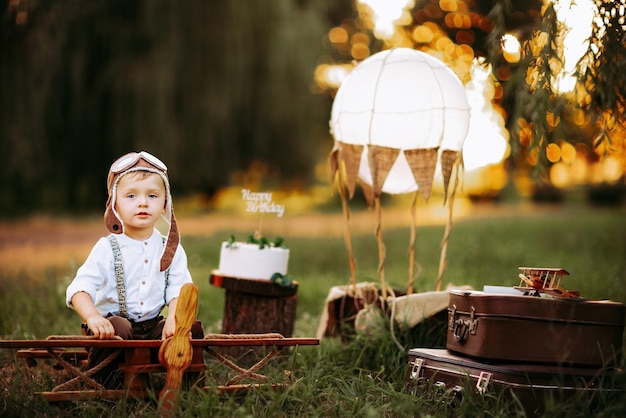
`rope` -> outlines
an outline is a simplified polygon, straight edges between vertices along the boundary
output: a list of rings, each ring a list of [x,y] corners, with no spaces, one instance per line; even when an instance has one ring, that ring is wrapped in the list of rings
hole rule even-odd
[[[94,340],[98,338],[94,336],[72,335],[51,335],[46,338],[46,340]]]
[[[268,352],[266,356],[251,367],[247,369],[240,367],[228,358],[210,347],[205,347],[206,351],[215,357],[219,361],[233,370],[239,373],[239,374],[230,379],[224,386],[228,386],[247,378],[255,379],[263,382],[268,381],[267,376],[257,373],[266,363],[281,352],[275,348]]]
[[[99,338],[92,335],[91,336],[75,335],[51,335],[46,338],[46,340],[98,340]],[[124,339],[119,336],[116,335],[111,339],[116,340],[122,340]]]
[[[390,331],[392,339],[396,345],[402,352],[406,352],[406,348],[400,343],[395,334],[395,322],[396,302],[395,297],[394,295],[393,302],[391,307],[390,320]]]
[[[457,159],[454,164],[455,172],[454,185],[451,191],[450,200],[448,204],[448,216],[442,240],[440,247],[441,251],[438,275],[435,285],[435,291],[440,291],[441,289],[443,277],[447,264],[447,251],[448,241],[452,230],[453,222],[453,214],[454,200],[459,181],[459,159]]]
[[[225,356],[210,347],[205,347],[205,350],[226,366],[239,373],[239,375],[235,376],[226,383],[226,386],[231,385],[246,378],[255,379],[261,381],[267,381],[267,377],[256,372],[260,369],[272,358],[281,352],[275,348],[270,351],[265,357],[248,369],[242,368]],[[209,334],[205,335],[204,339],[234,339],[275,339],[277,340],[285,338],[281,333],[265,333],[263,334]]]
[[[382,234],[382,212],[380,200],[380,196],[375,196],[375,206],[377,218],[377,224],[375,232],[378,244],[378,248],[379,262],[378,270],[380,278],[381,285],[382,297],[386,300],[388,291],[386,282],[385,277],[385,264],[386,252]]]
[[[100,390],[105,390],[107,389],[103,386],[91,378],[101,370],[109,365],[120,353],[122,349],[116,349],[100,363],[94,367],[84,372],[68,363],[56,352],[51,348],[47,348],[48,353],[67,371],[73,374],[75,377],[53,388],[51,392],[56,392],[64,390],[76,383],[82,380],[88,385]],[[98,338],[94,336],[72,335],[50,335],[45,340],[97,340]],[[124,340],[118,336],[114,336],[114,340]]]
[[[66,362],[56,353],[49,349],[48,351],[66,370],[75,375],[75,377],[66,382],[59,385],[52,389],[52,392],[61,391],[82,380],[88,385],[92,386],[100,390],[106,390],[106,388],[91,378],[97,373],[110,364],[120,353],[122,349],[117,349],[111,352],[111,354],[96,366],[84,372]]]
[[[414,275],[415,253],[415,245],[417,233],[416,226],[416,215],[417,201],[418,191],[416,191],[413,198],[410,211],[411,219],[410,238],[409,251],[409,278],[407,288],[407,294],[412,294],[414,289],[413,285],[415,276]]]
[[[282,334],[278,333],[267,333],[263,334],[208,334],[204,336],[204,339],[283,339],[285,338]]]
[[[352,244],[352,240],[350,230],[350,211],[347,200],[346,192],[343,186],[340,183],[338,187],[340,193],[342,205],[342,210],[344,217],[344,232],[343,230],[344,240],[348,254],[348,258],[350,270],[350,283],[353,288],[353,290],[356,294],[357,281],[356,283],[356,263],[353,249]]]
[[[225,385],[230,385],[238,381],[248,378],[255,379],[261,381],[266,381],[269,379],[262,374],[256,373],[259,369],[267,363],[267,361],[276,355],[277,351],[275,350],[270,351],[267,356],[248,369],[242,368],[225,356],[214,350],[207,347],[207,351],[223,364],[235,371],[239,373],[228,381]]]

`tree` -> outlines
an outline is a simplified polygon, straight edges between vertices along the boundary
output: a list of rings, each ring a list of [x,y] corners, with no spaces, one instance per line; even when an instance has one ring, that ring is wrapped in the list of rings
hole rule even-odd
[[[228,2],[145,0],[80,0],[24,2],[0,1],[1,25],[0,74],[0,196],[2,213],[23,213],[33,210],[78,210],[102,207],[105,197],[105,175],[111,162],[126,151],[146,149],[163,158],[170,170],[173,188],[176,193],[204,193],[209,199],[215,190],[230,184],[234,174],[262,167],[264,182],[306,184],[312,181],[314,164],[327,152],[320,146],[327,137],[328,98],[311,93],[314,67],[323,50],[320,40],[330,25],[328,19],[343,7],[332,1],[283,0],[245,3]]]

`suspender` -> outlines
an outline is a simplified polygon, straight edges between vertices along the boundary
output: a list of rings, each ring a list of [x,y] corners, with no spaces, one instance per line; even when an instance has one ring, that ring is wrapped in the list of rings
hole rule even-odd
[[[116,287],[118,295],[118,299],[120,314],[121,317],[128,318],[126,298],[125,278],[122,261],[122,256],[118,241],[114,235],[110,233],[107,238],[112,248],[114,259],[114,267],[116,279]],[[169,267],[165,272],[164,302],[167,298],[165,293],[167,289],[169,277]],[[166,238],[162,236],[163,244],[165,244]]]
[[[120,317],[128,318],[126,302],[126,298],[125,279],[122,262],[122,258],[121,251],[117,240],[114,235],[110,235],[107,237],[112,248],[114,259],[114,267],[116,278],[116,285],[118,296],[118,300],[120,312]]]

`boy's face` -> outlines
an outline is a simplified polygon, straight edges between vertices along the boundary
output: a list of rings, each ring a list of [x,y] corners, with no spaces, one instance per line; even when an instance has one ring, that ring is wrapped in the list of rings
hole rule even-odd
[[[124,225],[124,232],[132,238],[139,239],[146,239],[151,235],[155,224],[165,212],[166,194],[164,183],[162,178],[158,174],[141,171],[125,174],[119,180],[116,191],[116,195],[115,208]]]

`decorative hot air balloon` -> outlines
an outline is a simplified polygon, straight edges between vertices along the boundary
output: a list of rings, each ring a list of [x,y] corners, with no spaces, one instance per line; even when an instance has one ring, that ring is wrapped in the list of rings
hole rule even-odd
[[[336,143],[330,157],[333,179],[345,169],[345,180],[349,197],[353,197],[357,180],[365,185],[364,190],[376,204],[379,220],[377,231],[380,261],[379,268],[384,297],[386,293],[384,279],[384,250],[380,228],[380,193],[399,194],[419,191],[425,200],[429,199],[436,169],[439,159],[444,183],[444,194],[446,198],[451,173],[461,151],[469,126],[470,110],[464,86],[454,72],[443,62],[423,52],[406,48],[397,48],[376,53],[360,63],[343,82],[337,92],[331,111],[330,129]],[[340,188],[346,213],[345,193],[340,180]],[[350,252],[352,277],[354,283],[354,261]],[[409,291],[412,285],[412,258]],[[413,257],[414,245],[412,241],[411,257]]]
[[[454,72],[443,62],[423,52],[406,48],[397,48],[378,53],[361,62],[341,85],[333,102],[330,124],[340,159],[346,166],[348,187],[352,196],[357,178],[373,187],[374,196],[382,193],[397,194],[413,192],[419,189],[424,199],[429,200],[438,156],[442,159],[442,171],[446,191],[452,166],[462,148],[469,126],[470,109],[464,87]]]

